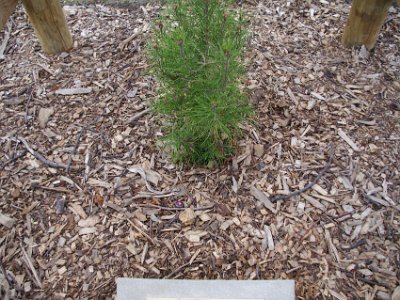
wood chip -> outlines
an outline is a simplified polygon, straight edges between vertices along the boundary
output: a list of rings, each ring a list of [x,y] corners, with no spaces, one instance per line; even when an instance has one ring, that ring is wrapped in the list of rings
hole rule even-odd
[[[355,144],[341,128],[338,129],[338,134],[351,148],[355,151],[360,151],[359,147]]]
[[[273,204],[266,195],[265,193],[258,189],[254,186],[253,185],[250,189],[250,192],[253,197],[254,197],[263,204],[266,208],[270,210],[271,212],[276,213],[276,209],[275,209]]]
[[[79,230],[79,235],[86,235],[95,233],[97,231],[96,227],[86,227]]]
[[[93,227],[100,222],[100,220],[98,216],[90,216],[86,219],[83,219],[78,222],[78,226],[81,227]]]
[[[265,225],[264,226],[264,231],[266,236],[268,248],[271,251],[273,251],[275,248],[273,237],[269,226]]]
[[[359,51],[338,47],[342,30],[351,6],[350,1],[276,1],[243,1],[242,12],[251,17],[251,38],[244,54],[249,63],[241,84],[253,101],[255,121],[241,124],[242,133],[235,141],[236,152],[224,164],[207,168],[175,164],[171,158],[171,148],[163,142],[165,120],[152,111],[160,81],[150,71],[145,49],[151,41],[150,24],[156,24],[152,32],[159,30],[156,18],[164,7],[157,2],[123,8],[106,5],[74,5],[66,8],[69,26],[77,46],[73,50],[50,58],[41,51],[22,6],[16,8],[9,26],[0,33],[0,54],[4,50],[0,74],[0,261],[1,295],[9,298],[42,299],[46,294],[58,298],[81,299],[116,298],[115,276],[201,279],[212,278],[255,280],[259,278],[295,279],[298,299],[390,299],[399,283],[395,259],[399,253],[396,233],[400,232],[398,160],[400,144],[398,95],[400,91],[398,48],[400,21],[395,8],[390,8],[385,25],[381,29],[373,59],[361,60]],[[50,117],[38,116],[42,108],[54,110]]]
[[[12,227],[14,224],[16,220],[13,218],[6,215],[2,213],[0,213],[0,224],[8,228],[12,228]]]
[[[327,210],[326,209],[326,207],[320,202],[314,198],[306,194],[302,194],[301,197],[303,198],[309,203],[313,206],[323,211]]]
[[[92,88],[83,88],[79,87],[81,88],[72,88],[60,89],[55,91],[56,94],[68,96],[73,95],[84,94],[88,94],[92,92]]]
[[[50,117],[54,112],[54,109],[52,108],[41,108],[39,111],[38,118],[39,124],[41,128],[45,128],[48,121]]]
[[[186,238],[187,238],[189,242],[200,242],[200,239],[208,234],[206,231],[196,230],[191,230],[189,231],[188,231],[184,234]]]

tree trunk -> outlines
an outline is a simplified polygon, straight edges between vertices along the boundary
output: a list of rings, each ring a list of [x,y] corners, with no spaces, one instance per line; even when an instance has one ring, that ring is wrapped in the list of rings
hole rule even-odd
[[[342,42],[345,47],[359,46],[364,45],[369,49],[373,48],[375,44],[381,28],[383,24],[389,8],[393,0],[353,0],[349,18],[346,25],[342,38]]]
[[[60,2],[57,0],[23,0],[22,2],[31,22],[44,51],[48,54],[57,54],[64,51],[67,51],[72,48],[73,42]]]
[[[7,21],[9,17],[14,11],[16,7],[17,3],[17,0],[0,0],[0,31],[2,30]]]

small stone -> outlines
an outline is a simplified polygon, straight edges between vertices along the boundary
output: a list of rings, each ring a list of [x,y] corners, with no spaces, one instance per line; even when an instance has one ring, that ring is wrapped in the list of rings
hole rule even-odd
[[[267,165],[263,162],[260,162],[256,164],[256,168],[259,172],[260,171]]]
[[[359,52],[359,56],[361,59],[365,59],[364,60],[369,58],[369,52],[367,48],[363,45],[362,45],[360,50]]]
[[[130,98],[134,98],[136,96],[138,89],[136,88],[132,88],[134,89],[129,90],[127,94],[127,97]]]
[[[65,199],[63,197],[59,197],[56,199],[55,206],[55,211],[57,215],[63,214],[65,209]]]
[[[58,241],[58,246],[62,248],[62,246],[63,248],[66,242],[66,239],[64,237],[60,237]]]

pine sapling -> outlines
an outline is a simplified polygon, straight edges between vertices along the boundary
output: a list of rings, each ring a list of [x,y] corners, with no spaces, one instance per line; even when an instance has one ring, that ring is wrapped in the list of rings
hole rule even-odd
[[[220,162],[234,153],[236,142],[240,134],[240,124],[247,121],[251,113],[246,94],[242,92],[239,85],[244,72],[243,59],[246,34],[243,29],[244,21],[241,14],[232,9],[227,0],[170,0],[158,21],[158,26],[149,47],[149,58],[152,64],[154,73],[160,82],[159,95],[155,105],[156,110],[162,117],[164,140],[171,150],[171,154],[176,161],[198,164],[208,164],[212,162]]]

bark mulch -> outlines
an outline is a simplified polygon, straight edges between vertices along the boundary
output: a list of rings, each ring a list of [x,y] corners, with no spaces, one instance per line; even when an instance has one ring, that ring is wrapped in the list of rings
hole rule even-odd
[[[389,299],[400,281],[400,98],[400,9],[392,7],[374,51],[343,49],[339,40],[351,6],[344,1],[277,1],[244,2],[245,11],[251,18],[248,59],[248,78],[244,85],[257,112],[254,124],[243,124],[244,135],[239,142],[237,155],[218,168],[181,167],[173,164],[160,141],[160,120],[148,109],[155,96],[156,79],[149,73],[144,53],[146,40],[159,7],[153,3],[134,10],[99,6],[68,6],[64,9],[76,44],[71,52],[51,57],[44,55],[21,8],[0,34],[0,151],[0,294],[3,299],[110,299],[115,297],[115,277],[202,279],[295,279],[297,299]]]

